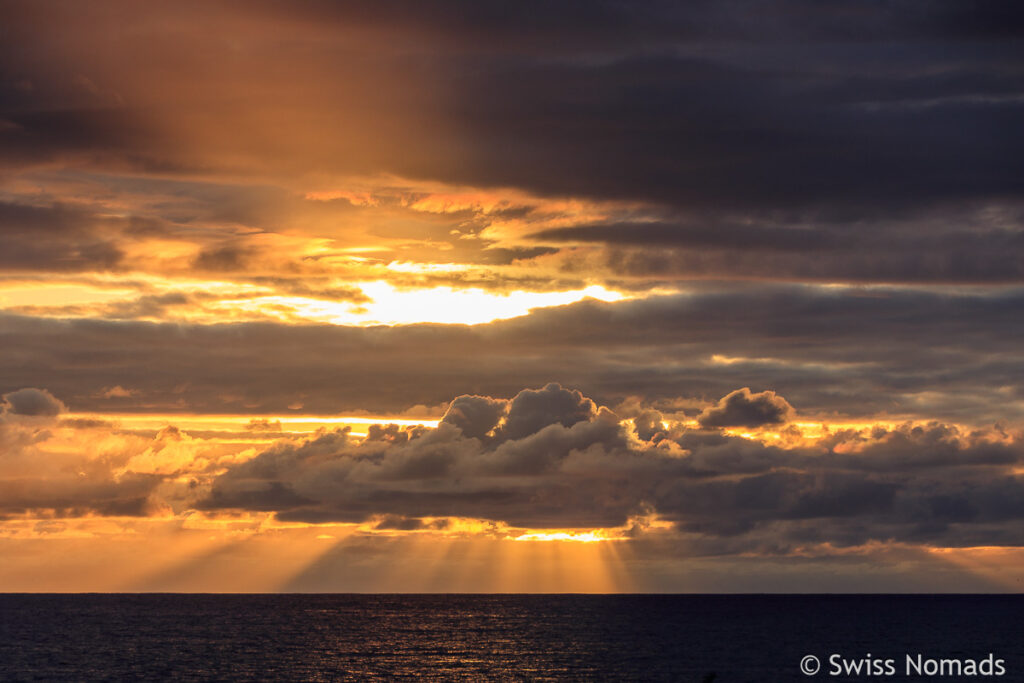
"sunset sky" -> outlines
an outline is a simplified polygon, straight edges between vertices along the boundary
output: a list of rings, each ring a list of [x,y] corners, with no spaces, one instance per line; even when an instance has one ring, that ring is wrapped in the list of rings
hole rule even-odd
[[[757,0],[675,2],[203,1],[0,1],[0,591],[385,591],[390,592],[1021,591],[1024,580],[1024,10],[1013,2]]]

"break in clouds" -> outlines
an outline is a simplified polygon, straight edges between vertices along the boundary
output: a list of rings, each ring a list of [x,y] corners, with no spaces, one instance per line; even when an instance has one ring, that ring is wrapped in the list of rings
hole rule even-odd
[[[283,438],[241,455],[169,426],[155,435],[128,434],[109,424],[88,424],[60,418],[60,404],[44,390],[26,389],[5,395],[0,434],[5,446],[0,462],[4,477],[3,515],[31,513],[47,516],[187,514],[191,509],[213,514],[269,511],[285,522],[366,524],[381,530],[444,530],[452,518],[469,518],[520,529],[615,528],[635,541],[646,537],[652,523],[669,524],[672,536],[688,554],[726,555],[740,553],[788,554],[809,546],[840,548],[888,541],[937,547],[1021,545],[1024,489],[1018,473],[1024,460],[1024,436],[997,428],[971,431],[940,423],[835,429],[822,434],[802,433],[797,410],[779,395],[740,388],[693,414],[664,414],[637,400],[604,407],[577,391],[554,384],[522,390],[509,399],[472,395],[454,397],[436,428],[373,425],[365,438],[353,437],[347,427],[303,438]],[[67,429],[81,449],[71,456],[54,447]]]

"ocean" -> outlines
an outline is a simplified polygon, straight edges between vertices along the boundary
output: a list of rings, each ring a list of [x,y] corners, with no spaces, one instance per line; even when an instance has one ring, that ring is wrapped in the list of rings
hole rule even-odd
[[[599,680],[753,682],[828,680],[1024,680],[1024,640],[1020,637],[1024,595],[246,595],[124,594],[40,595],[0,594],[0,680],[63,680],[360,681],[373,680]],[[998,659],[1003,675],[976,673],[993,667]],[[811,676],[800,669],[813,670],[814,656],[821,667]]]

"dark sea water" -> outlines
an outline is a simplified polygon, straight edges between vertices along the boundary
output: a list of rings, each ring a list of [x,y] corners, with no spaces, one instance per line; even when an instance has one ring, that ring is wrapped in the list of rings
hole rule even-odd
[[[436,680],[650,680],[735,682],[809,680],[1024,680],[1024,596],[797,596],[371,595],[0,595],[0,680],[388,680],[421,678]],[[1004,676],[906,677],[904,656],[920,654],[925,658],[1003,659]],[[870,653],[873,659],[894,659],[894,675],[831,676],[829,655],[863,660]],[[810,678],[799,671],[800,660],[809,653],[819,657],[823,668]]]

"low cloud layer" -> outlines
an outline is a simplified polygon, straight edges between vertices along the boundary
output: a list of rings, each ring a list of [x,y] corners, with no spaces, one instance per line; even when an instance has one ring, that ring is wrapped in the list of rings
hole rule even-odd
[[[240,422],[237,435],[262,440],[258,445],[235,443],[219,434],[191,435],[171,425],[155,433],[132,432],[98,420],[65,419],[26,400],[56,400],[40,389],[11,393],[0,423],[0,518],[54,520],[89,517],[146,517],[179,518],[198,512],[232,518],[268,514],[282,523],[359,524],[367,532],[446,532],[454,519],[481,520],[475,533],[490,534],[496,529],[612,529],[650,557],[761,555],[794,556],[812,549],[819,557],[851,548],[896,545],[943,548],[1022,545],[1024,434],[1002,428],[972,430],[937,422],[803,431],[785,399],[770,392],[732,391],[699,413],[665,413],[634,399],[614,411],[569,388],[552,382],[538,389],[523,389],[508,400],[472,394],[455,397],[437,428],[374,424],[363,439],[345,427],[302,437],[276,431],[261,435]],[[754,438],[730,435],[740,419]],[[37,406],[26,416],[9,406]]]
[[[0,355],[0,393],[28,386],[45,386],[74,410],[137,410],[144,403],[149,411],[288,414],[297,405],[305,413],[324,414],[360,410],[396,415],[416,404],[434,406],[463,394],[510,398],[525,386],[542,387],[551,380],[576,388],[600,404],[615,405],[633,395],[666,404],[682,396],[703,407],[740,387],[775,391],[807,416],[837,414],[868,421],[882,415],[983,425],[1024,420],[1021,387],[1013,382],[1024,357],[1017,339],[1024,337],[1024,294],[1018,289],[971,292],[928,292],[888,288],[763,286],[754,291],[744,287],[692,291],[682,295],[611,304],[589,302],[538,311],[521,318],[480,326],[411,325],[386,328],[264,324],[180,325],[80,320],[59,321],[0,315],[0,343],[20,353]],[[476,423],[476,437],[485,434],[501,406],[467,400],[461,424]],[[550,406],[568,421],[587,414],[588,406]],[[111,385],[133,390],[132,399],[102,396]]]
[[[482,424],[461,419],[467,405],[487,406],[485,397],[458,397],[437,430],[418,430],[408,438],[354,441],[344,432],[329,432],[304,442],[278,445],[216,477],[200,507],[209,510],[274,510],[282,520],[313,522],[361,522],[383,515],[392,529],[401,519],[413,529],[420,518],[470,517],[530,528],[619,527],[653,515],[671,522],[692,547],[708,554],[753,552],[788,553],[804,545],[828,544],[837,547],[899,541],[941,546],[1021,544],[1024,486],[1016,472],[1024,457],[1022,437],[997,431],[967,432],[943,424],[839,431],[811,439],[760,441],[725,435],[708,422],[760,426],[777,423],[792,410],[780,396],[734,391],[705,413],[700,430],[675,423],[647,438],[606,408],[596,407],[583,416],[571,408],[568,421],[554,414],[525,426],[515,408],[539,401],[575,408],[590,402],[578,393],[550,383],[541,390],[524,390],[509,402],[509,412],[486,433]]]

